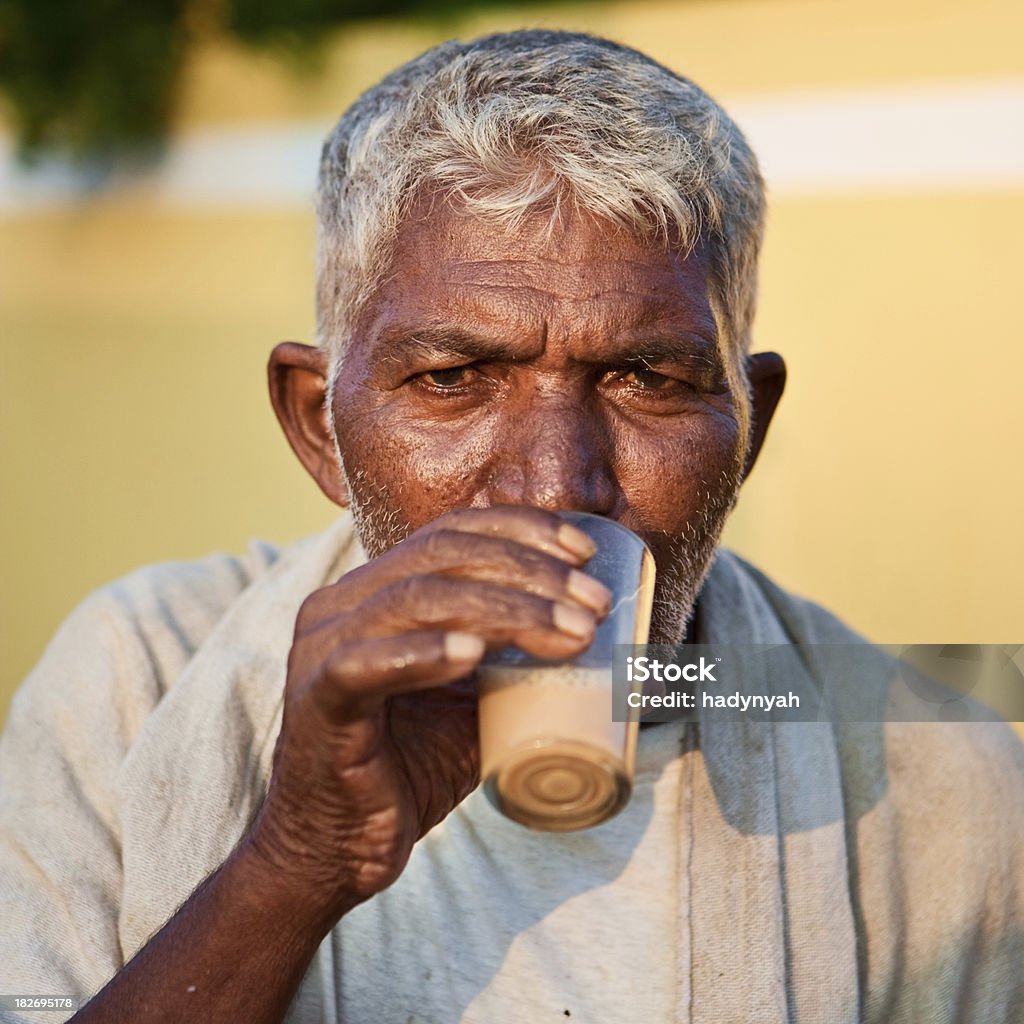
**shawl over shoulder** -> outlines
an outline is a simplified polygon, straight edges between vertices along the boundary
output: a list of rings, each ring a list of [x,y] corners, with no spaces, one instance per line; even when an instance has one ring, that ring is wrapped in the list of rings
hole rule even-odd
[[[681,862],[676,1021],[712,1024],[733,1021],[1007,1022],[1024,1020],[1024,749],[1011,728],[997,723],[758,723],[702,719],[680,803],[690,827]],[[246,556],[146,569],[99,591],[72,614],[14,700],[0,749],[0,993],[93,995],[134,954],[234,847],[264,796],[280,719],[285,666],[296,612],[305,595],[363,561],[347,515],[327,532],[281,551],[257,546]],[[702,641],[735,643],[862,644],[866,659],[872,649],[823,609],[785,593],[733,554],[721,551],[701,594]],[[332,965],[345,921],[324,944],[298,995],[290,1021],[340,1021]],[[63,1021],[67,1013],[37,1013],[33,1022]],[[730,983],[721,982],[721,964],[733,965]],[[22,1019],[0,1009],[0,1022]]]

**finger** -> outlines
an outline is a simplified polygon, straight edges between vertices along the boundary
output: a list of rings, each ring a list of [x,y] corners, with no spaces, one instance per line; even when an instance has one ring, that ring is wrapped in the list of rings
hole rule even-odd
[[[330,718],[340,722],[367,715],[389,697],[445,685],[469,675],[485,653],[485,642],[479,636],[453,631],[422,631],[383,638],[357,641],[340,645],[326,661],[316,685],[316,702]]]
[[[603,619],[611,607],[612,594],[602,583],[564,560],[515,540],[493,534],[467,532],[457,529],[432,529],[419,531],[389,552],[346,577],[332,588],[325,588],[307,601],[311,621],[347,611],[386,586],[417,575],[437,574],[496,583],[521,589],[552,600],[582,604]]]
[[[380,583],[391,582],[414,575],[439,574],[457,578],[465,578],[515,587],[552,600],[581,603],[603,619],[611,607],[612,594],[604,585],[589,575],[542,551],[505,538],[446,529],[425,533],[412,541],[399,572],[392,574],[385,568]],[[396,561],[392,569],[400,569]]]
[[[503,585],[436,575],[423,575],[399,581],[383,589],[358,609],[338,622],[333,628],[359,636],[378,636],[425,629],[467,632],[485,638],[490,650],[513,644],[526,652],[542,657],[563,658],[577,654],[592,641],[598,619],[593,612],[577,603],[549,599]]]
[[[529,506],[500,505],[486,508],[475,508],[454,510],[420,529],[422,533],[437,530],[452,530],[501,537],[532,547],[572,564],[582,564],[596,553],[596,546],[589,536],[577,527],[563,520],[555,513]]]

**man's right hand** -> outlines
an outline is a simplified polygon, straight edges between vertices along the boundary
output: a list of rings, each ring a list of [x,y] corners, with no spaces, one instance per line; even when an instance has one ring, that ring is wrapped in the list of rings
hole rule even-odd
[[[552,513],[526,506],[455,510],[416,531],[386,553],[309,596],[299,612],[288,667],[283,718],[268,795],[246,843],[298,897],[317,903],[331,920],[390,885],[406,866],[413,844],[463,800],[479,781],[475,691],[469,678],[485,651],[511,645],[543,658],[570,658],[590,644],[596,623],[610,609],[610,592],[579,569],[595,551],[589,537]]]
[[[159,1024],[239,1021],[276,1024],[282,1020],[318,946],[341,915],[396,880],[406,863],[414,843],[468,794],[478,781],[476,698],[469,677],[486,649],[513,644],[542,657],[569,658],[590,644],[597,619],[607,613],[610,594],[579,569],[594,551],[587,536],[550,513],[522,506],[452,512],[417,531],[388,552],[307,598],[298,615],[286,682],[284,714],[269,792],[253,827],[225,863],[206,880],[144,948],[74,1018],[75,1024],[109,1024],[128,1020]]]

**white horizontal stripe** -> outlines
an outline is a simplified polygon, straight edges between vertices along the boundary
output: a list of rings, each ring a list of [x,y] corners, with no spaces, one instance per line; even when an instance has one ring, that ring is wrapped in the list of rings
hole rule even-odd
[[[739,99],[725,106],[749,139],[762,164],[768,185],[775,193],[798,194],[932,188],[1020,188],[1024,183],[1024,77],[997,81],[920,84],[885,89],[865,88],[852,91]]]
[[[160,163],[150,171],[120,172],[101,184],[57,161],[47,161],[28,170],[17,165],[9,140],[0,139],[0,210],[7,212],[17,209],[28,211],[61,205],[89,196],[139,199],[176,208],[307,206],[311,204],[322,141],[330,125],[324,122],[253,124],[190,132],[174,139]]]
[[[839,91],[818,91],[726,99],[724,104],[748,136],[760,160],[773,195],[810,195],[934,189],[1018,189],[1024,186],[1024,77],[997,80],[941,82]],[[163,163],[149,173],[119,174],[109,187],[110,195],[145,199],[173,208],[310,206],[320,147],[329,123],[313,122],[236,125],[187,133],[174,140]],[[10,141],[0,138],[0,211],[10,214],[64,205],[89,192],[88,178],[50,161],[28,172],[17,164]]]

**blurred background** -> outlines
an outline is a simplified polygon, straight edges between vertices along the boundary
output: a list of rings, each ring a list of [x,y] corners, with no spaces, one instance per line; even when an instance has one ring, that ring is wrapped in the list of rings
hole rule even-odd
[[[341,18],[342,5],[321,0],[117,3],[1,0],[0,28],[0,711],[61,620],[91,589],[144,563],[243,548],[251,536],[284,542],[325,526],[334,512],[288,451],[266,400],[264,360],[275,341],[313,337],[313,192],[319,142],[339,113],[382,74],[440,40],[526,26],[581,29],[631,44],[699,82],[730,109],[762,158],[771,196],[755,347],[785,354],[791,381],[765,450],[728,529],[727,542],[788,588],[815,599],[879,642],[1022,642],[1024,353],[1019,306],[1024,208],[1024,6],[996,0],[712,0],[427,7],[363,2]]]

